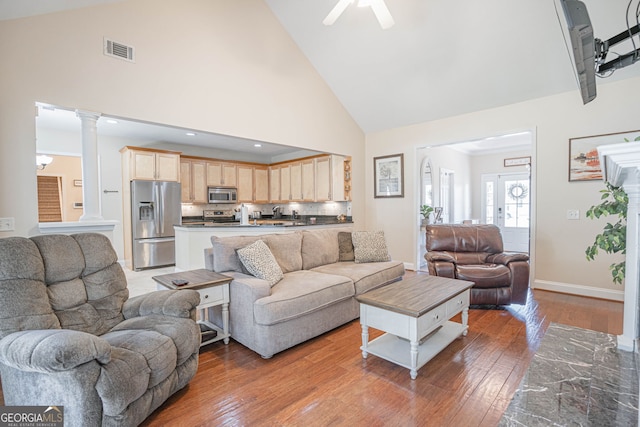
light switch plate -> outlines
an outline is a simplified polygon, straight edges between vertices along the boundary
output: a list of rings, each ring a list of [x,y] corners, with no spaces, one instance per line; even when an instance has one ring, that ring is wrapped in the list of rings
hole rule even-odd
[[[14,231],[15,229],[15,220],[12,216],[7,218],[0,218],[0,231]]]
[[[567,210],[567,219],[570,220],[579,220],[580,218],[580,214],[579,210],[571,209],[569,210]]]

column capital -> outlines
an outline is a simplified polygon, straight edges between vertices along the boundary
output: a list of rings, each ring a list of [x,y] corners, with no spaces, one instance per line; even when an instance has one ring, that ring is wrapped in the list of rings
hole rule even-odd
[[[84,120],[85,119],[92,119],[96,121],[100,118],[102,114],[101,113],[84,110],[75,110],[77,117]]]

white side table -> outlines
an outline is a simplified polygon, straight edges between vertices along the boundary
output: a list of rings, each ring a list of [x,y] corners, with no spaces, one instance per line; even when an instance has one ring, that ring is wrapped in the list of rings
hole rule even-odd
[[[225,344],[229,344],[229,284],[233,278],[205,269],[192,270],[162,275],[152,277],[158,284],[158,289],[193,289],[200,293],[201,301],[197,308],[199,313],[199,322],[203,336],[203,340],[201,346],[206,345],[223,339]],[[222,306],[222,327],[220,327],[209,320],[209,308],[217,306]],[[216,336],[210,339],[206,339],[206,328],[216,331]],[[186,285],[180,286],[173,284],[174,280],[183,280],[188,282]]]

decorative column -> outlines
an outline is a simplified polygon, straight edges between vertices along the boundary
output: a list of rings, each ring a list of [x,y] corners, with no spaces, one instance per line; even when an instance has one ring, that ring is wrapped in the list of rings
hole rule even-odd
[[[630,351],[637,350],[637,341],[640,334],[639,298],[640,272],[639,258],[640,254],[640,155],[640,143],[625,143],[615,144],[598,147],[599,156],[603,171],[605,180],[615,186],[622,186],[629,198],[629,202],[627,214],[627,228],[623,324],[623,334],[618,336],[618,347],[623,350]]]
[[[76,110],[77,116],[81,119],[82,139],[82,164],[83,214],[78,221],[103,221],[100,206],[99,183],[99,168],[97,144],[97,121],[101,115],[100,113]]]

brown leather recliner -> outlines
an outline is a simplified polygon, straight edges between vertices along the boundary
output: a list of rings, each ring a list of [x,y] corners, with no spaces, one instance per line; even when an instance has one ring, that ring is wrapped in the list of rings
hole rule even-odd
[[[529,278],[529,255],[522,253],[504,253],[502,237],[499,229],[496,225],[439,224],[426,226],[426,258],[430,275],[432,275],[470,281],[475,283],[471,290],[471,304],[480,305],[489,305],[526,304]]]

